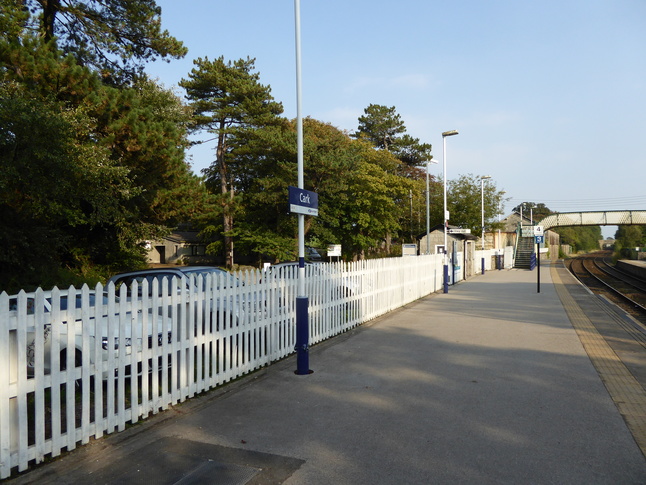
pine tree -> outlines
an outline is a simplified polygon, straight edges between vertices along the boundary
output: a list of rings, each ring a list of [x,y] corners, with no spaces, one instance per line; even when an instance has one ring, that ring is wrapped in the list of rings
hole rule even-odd
[[[422,144],[419,139],[413,137],[406,133],[406,128],[400,116],[396,111],[395,107],[388,107],[381,105],[370,104],[364,111],[364,115],[358,118],[359,124],[357,132],[353,135],[355,138],[369,140],[376,148],[389,151],[405,164],[411,168],[431,159],[432,146],[428,144]]]
[[[29,25],[37,30],[45,42],[52,42],[65,53],[72,54],[79,63],[101,73],[103,80],[118,85],[129,83],[142,74],[144,63],[160,58],[166,60],[183,57],[187,52],[183,44],[161,28],[161,9],[154,0],[24,0],[20,2],[9,0],[3,0],[4,3],[15,4],[19,2],[30,15]]]
[[[206,131],[216,136],[217,143],[215,160],[205,172],[211,186],[219,186],[219,202],[222,211],[224,247],[227,267],[232,268],[234,264],[234,220],[237,174],[230,172],[229,163],[232,147],[231,140],[246,130],[277,123],[277,116],[283,112],[282,105],[273,100],[270,87],[259,84],[259,74],[253,72],[255,60],[250,58],[225,62],[224,56],[212,61],[207,58],[194,60],[195,67],[189,74],[188,79],[183,79],[179,84],[186,89],[188,98],[194,111],[194,129],[198,131]]]

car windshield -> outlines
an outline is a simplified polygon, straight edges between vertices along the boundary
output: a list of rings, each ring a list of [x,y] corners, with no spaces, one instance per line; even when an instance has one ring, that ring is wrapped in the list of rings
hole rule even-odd
[[[138,289],[138,295],[142,297],[142,285],[146,280],[148,283],[148,296],[152,295],[153,282],[156,278],[158,281],[158,296],[162,296],[162,282],[163,278],[167,278],[166,282],[169,293],[172,293],[173,287],[173,277],[180,278],[177,274],[169,272],[158,272],[156,273],[151,273],[136,275],[128,275],[114,280],[115,290],[118,294],[121,286],[126,284],[128,294],[130,294],[133,282],[137,281]]]
[[[70,299],[68,294],[62,294],[60,297],[60,311],[66,311],[70,308],[69,301]],[[27,314],[31,315],[35,313],[35,305],[36,299],[32,296],[27,296]],[[52,305],[52,297],[47,295],[44,299],[44,312],[47,313],[51,311]],[[88,294],[89,307],[93,307],[96,306],[97,298],[97,294],[93,291]],[[9,309],[12,311],[17,311],[18,307],[18,297],[11,297],[9,301]],[[77,293],[75,297],[75,308],[78,309],[82,308],[82,293]],[[102,304],[107,305],[108,301],[107,293],[103,293],[102,300]],[[118,302],[118,297],[114,300]]]
[[[62,295],[60,299],[60,310],[67,310],[69,306],[69,300],[68,295]],[[97,297],[95,292],[89,293],[89,305],[92,307],[96,306]],[[78,309],[82,307],[82,294],[77,294],[75,298],[75,307]],[[104,292],[102,299],[102,304],[107,305],[108,303],[108,297]],[[47,301],[51,304],[51,298],[47,298]]]

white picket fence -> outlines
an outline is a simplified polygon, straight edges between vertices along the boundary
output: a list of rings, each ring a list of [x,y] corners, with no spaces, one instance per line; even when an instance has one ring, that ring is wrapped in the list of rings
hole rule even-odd
[[[294,352],[297,275],[296,267],[287,267],[275,272],[249,271],[234,274],[241,283],[235,284],[221,277],[169,282],[165,281],[115,289],[113,285],[60,291],[25,293],[12,297],[3,292],[0,296],[0,479],[82,444],[118,430],[189,398],[290,355]],[[306,293],[309,298],[310,345],[318,343],[442,288],[442,255],[430,255],[306,266]]]
[[[485,271],[488,271],[496,269],[496,257],[500,255],[502,258],[504,269],[512,269],[514,264],[513,258],[514,254],[514,246],[508,246],[500,249],[494,249],[478,250],[474,251],[475,270],[475,274],[481,274],[481,260],[484,259],[485,263]],[[459,281],[464,278],[460,278],[456,280]]]

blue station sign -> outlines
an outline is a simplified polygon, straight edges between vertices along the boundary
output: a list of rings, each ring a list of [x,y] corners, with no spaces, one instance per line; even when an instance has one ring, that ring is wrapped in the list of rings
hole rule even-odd
[[[294,213],[314,216],[318,216],[318,194],[314,192],[291,186],[288,187],[289,197],[289,212]]]

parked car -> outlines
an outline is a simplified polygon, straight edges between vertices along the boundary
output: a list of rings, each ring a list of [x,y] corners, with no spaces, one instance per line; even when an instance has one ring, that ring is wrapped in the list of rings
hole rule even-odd
[[[311,262],[306,261],[304,266],[310,267],[309,274],[318,277],[327,283],[331,291],[330,298],[335,299],[343,296],[348,297],[358,293],[358,285],[353,281],[333,272],[328,264]],[[270,277],[277,278],[281,269],[285,276],[285,268],[290,268],[297,275],[298,262],[293,261],[291,262],[283,262],[272,265],[265,270],[265,274]]]
[[[44,374],[51,374],[52,369],[67,370],[68,355],[73,351],[74,367],[81,367],[83,358],[83,308],[82,303],[83,295],[81,291],[77,292],[72,303],[67,290],[62,290],[58,302],[58,308],[54,308],[56,301],[51,291],[43,292],[43,303],[42,314],[44,318],[43,342],[44,346],[43,370]],[[100,339],[101,354],[100,359],[104,362],[108,361],[112,352],[115,362],[119,355],[121,340],[119,334],[120,329],[118,312],[113,315],[113,322],[111,327],[108,312],[108,294],[97,295],[95,291],[89,291],[88,295],[87,318],[90,323],[88,332],[90,356],[89,360],[91,364],[98,364],[99,358],[96,354],[96,339]],[[36,293],[25,294],[26,301],[27,329],[27,372],[29,377],[35,375],[36,351],[36,336],[35,317],[38,313]],[[137,328],[143,328],[143,314],[139,311],[135,316],[128,311],[126,320],[131,323],[125,326],[125,333],[122,337],[125,344],[126,355],[131,355],[132,349],[132,322],[136,321]],[[154,334],[151,330],[146,338],[148,349],[152,347],[153,339],[161,345],[165,333],[170,338],[170,325],[164,330],[162,318],[158,315],[152,320],[156,322]],[[19,311],[19,295],[9,297],[9,310],[16,315]],[[57,356],[52,353],[53,325],[56,325],[59,338]],[[68,329],[74,321],[75,333],[73,340],[73,350],[69,346]],[[141,336],[136,338],[136,351],[141,352],[143,348]],[[101,321],[96,325],[96,306],[100,307]],[[107,378],[109,371],[105,370],[102,377]],[[115,311],[119,308],[117,297],[115,303]],[[129,365],[126,370],[126,376],[130,373]],[[151,319],[153,315],[149,315],[148,323]]]
[[[318,251],[317,249],[310,247],[306,247],[305,250],[305,257],[307,261],[318,262],[322,261],[323,259],[321,255]]]
[[[143,270],[121,273],[113,276],[108,280],[108,284],[113,283],[117,292],[121,285],[125,284],[129,289],[134,281],[138,282],[139,296],[141,296],[141,286],[144,280],[147,280],[149,284],[149,293],[152,292],[152,283],[155,278],[160,282],[158,297],[162,295],[162,291],[161,283],[163,278],[167,278],[167,284],[172,286],[173,277],[177,277],[180,281],[184,281],[188,284],[187,278],[193,275],[200,276],[213,275],[225,275],[225,281],[229,281],[231,285],[239,286],[241,283],[231,274],[220,268],[208,266],[186,266],[182,267],[152,268]]]
[[[148,297],[152,296],[153,280],[158,279],[158,297],[165,293],[170,295],[181,290],[183,286],[189,289],[191,275],[207,277],[209,275],[214,275],[214,284],[219,285],[222,281],[224,286],[216,286],[216,290],[243,286],[245,285],[232,274],[220,268],[209,266],[179,266],[177,267],[153,268],[114,275],[108,280],[108,284],[113,283],[118,295],[122,285],[126,285],[128,298],[132,298],[131,291],[133,282],[137,282],[138,298],[142,298],[142,285],[143,281],[148,281]],[[234,324],[243,317],[243,309],[251,305],[245,305],[242,297],[238,296],[235,303],[230,301],[216,299],[216,306],[209,308],[208,313],[205,317],[210,323],[222,320]],[[168,286],[165,292],[162,286],[164,277]],[[201,284],[206,285],[206,277]],[[180,286],[173,287],[173,282]],[[196,278],[195,283],[199,282]]]

